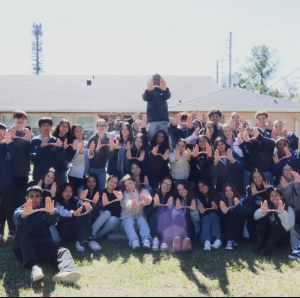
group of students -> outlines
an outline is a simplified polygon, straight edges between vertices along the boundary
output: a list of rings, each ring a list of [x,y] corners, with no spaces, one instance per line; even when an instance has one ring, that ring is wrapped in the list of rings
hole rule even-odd
[[[238,113],[233,112],[227,124],[221,124],[222,112],[214,109],[198,119],[199,112],[177,114],[170,122],[167,100],[172,97],[165,80],[158,75],[153,75],[142,98],[147,102],[147,115],[142,116],[138,113],[126,120],[121,113],[115,118],[110,114],[107,122],[104,118],[97,121],[96,132],[89,140],[85,140],[83,127],[79,124],[70,125],[69,121],[62,119],[54,129],[52,119],[45,117],[39,120],[41,135],[34,137],[27,123],[27,114],[23,111],[13,112],[14,124],[10,129],[0,123],[0,244],[3,243],[4,227],[7,220],[9,232],[8,237],[15,238],[14,253],[24,266],[32,270],[32,280],[37,281],[44,277],[42,270],[38,266],[39,261],[57,262],[60,273],[54,277],[53,281],[76,282],[81,277],[68,250],[57,245],[63,240],[74,241],[77,252],[83,252],[87,248],[95,252],[103,248],[96,242],[111,233],[121,232],[128,237],[130,248],[158,251],[190,252],[193,240],[197,240],[205,251],[218,250],[225,244],[226,250],[233,250],[247,239],[255,241],[254,253],[269,255],[275,246],[291,244],[293,251],[289,258],[300,261],[300,159],[298,137],[284,129],[284,124],[280,121],[273,122],[265,111],[256,112],[256,124],[252,128]],[[29,181],[30,167],[33,163],[33,181]]]

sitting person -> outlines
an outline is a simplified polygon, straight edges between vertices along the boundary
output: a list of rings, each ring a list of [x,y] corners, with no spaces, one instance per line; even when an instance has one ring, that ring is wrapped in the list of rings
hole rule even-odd
[[[38,184],[43,190],[43,199],[42,204],[46,203],[45,202],[45,198],[47,197],[50,197],[55,201],[57,195],[58,189],[58,176],[54,168],[50,168],[49,170],[45,171]]]
[[[204,246],[204,251],[211,251],[212,248],[218,250],[222,246],[220,220],[221,212],[219,208],[222,198],[221,194],[216,191],[210,183],[206,180],[200,180],[198,184],[199,196],[201,202],[199,208],[201,220],[202,229],[200,239],[200,244]],[[213,241],[213,245],[211,244]]]
[[[173,224],[171,228],[172,230],[171,235],[173,235],[173,251],[176,252],[180,251],[187,252],[192,251],[192,245],[191,241],[197,237],[200,233],[200,217],[199,210],[200,201],[195,198],[191,189],[187,182],[179,182],[176,186],[176,209],[173,209],[172,216]]]
[[[92,210],[90,203],[81,201],[74,197],[74,193],[73,186],[68,183],[64,183],[60,188],[57,201],[56,207],[58,211],[59,215],[58,223],[57,228],[62,239],[65,240],[71,240],[76,239],[76,250],[79,252],[85,252],[84,244],[88,244],[89,248],[94,252],[99,251],[102,249],[93,239],[92,232],[92,227],[89,214]]]
[[[236,187],[232,184],[228,183],[224,185],[222,194],[225,200],[220,202],[220,209],[224,215],[221,220],[221,226],[224,227],[224,237],[226,245],[226,250],[232,250],[240,245],[243,240],[244,229],[247,217],[249,214],[249,209],[243,199],[237,191]]]
[[[98,238],[101,239],[110,232],[115,233],[119,232],[120,228],[120,222],[119,218],[121,217],[121,207],[120,202],[123,198],[123,194],[119,191],[117,191],[119,179],[115,176],[110,176],[107,181],[107,188],[100,192],[100,201],[96,204],[92,203],[94,216],[97,219],[93,222],[92,231],[94,239]]]
[[[172,224],[172,211],[174,202],[173,193],[173,188],[174,182],[171,176],[166,176],[168,177],[163,178],[158,188],[157,193],[158,197],[155,196],[155,198],[150,205],[146,206],[144,209],[145,215],[149,218],[151,233],[153,240],[152,251],[164,251],[168,250],[168,243],[167,232]]]
[[[254,219],[258,221],[258,239],[255,247],[253,252],[263,255],[267,255],[271,253],[275,245],[282,246],[287,245],[290,241],[290,231],[294,229],[295,223],[295,214],[292,208],[285,204],[283,193],[278,189],[274,189],[271,193],[269,199],[263,202],[260,209],[257,210],[254,215]]]
[[[76,267],[72,257],[70,251],[64,248],[60,248],[53,244],[52,238],[49,229],[50,226],[55,225],[57,218],[57,212],[54,207],[54,201],[51,201],[51,198],[47,198],[45,206],[41,204],[43,191],[39,186],[32,186],[27,191],[27,200],[26,204],[16,210],[13,216],[13,219],[17,228],[17,234],[15,239],[16,243],[14,249],[14,253],[17,259],[22,262],[24,267],[32,270],[31,275],[31,279],[35,282],[45,278],[41,268],[38,266],[38,262],[46,262],[52,264],[57,264],[60,273],[53,277],[54,282],[76,283],[77,281],[81,279],[81,274],[76,271]]]
[[[151,249],[151,245],[152,239],[150,233],[150,228],[143,210],[145,206],[150,205],[152,201],[152,198],[148,190],[144,189],[145,190],[140,191],[139,186],[135,179],[129,175],[126,175],[123,179],[121,187],[124,195],[124,197],[121,203],[122,210],[121,215],[121,226],[120,228],[122,233],[126,234],[129,239],[129,245],[134,251],[140,249],[140,241],[135,229],[135,224],[137,224],[142,241],[144,249],[149,250]]]

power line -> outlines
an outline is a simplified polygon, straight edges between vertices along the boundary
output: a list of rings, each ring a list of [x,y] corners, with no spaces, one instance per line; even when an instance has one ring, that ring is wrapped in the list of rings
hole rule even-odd
[[[273,84],[268,88],[270,88],[280,82],[285,79],[299,70],[300,70],[300,67],[288,75],[277,82]]]

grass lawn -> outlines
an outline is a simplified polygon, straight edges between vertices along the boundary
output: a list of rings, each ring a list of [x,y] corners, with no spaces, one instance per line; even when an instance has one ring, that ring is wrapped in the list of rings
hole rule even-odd
[[[102,251],[94,254],[88,251],[82,254],[74,251],[73,245],[65,244],[72,252],[79,270],[83,275],[82,280],[74,286],[68,286],[61,284],[54,284],[51,279],[56,272],[56,267],[40,264],[46,276],[42,282],[32,284],[30,278],[30,271],[26,270],[16,261],[12,252],[13,241],[8,241],[0,249],[0,296],[51,296],[55,297],[80,296],[173,296],[188,296],[192,297],[209,296],[292,296],[299,297],[300,264],[295,261],[289,261],[287,256],[290,252],[288,248],[283,250],[276,250],[272,257],[265,259],[258,256],[254,256],[251,252],[252,245],[247,244],[233,252],[228,252],[223,249],[217,252],[205,253],[198,247],[194,247],[193,253],[175,255],[171,253],[145,253],[141,251],[134,254],[128,247],[127,242],[115,243],[105,241],[99,242],[103,247]]]

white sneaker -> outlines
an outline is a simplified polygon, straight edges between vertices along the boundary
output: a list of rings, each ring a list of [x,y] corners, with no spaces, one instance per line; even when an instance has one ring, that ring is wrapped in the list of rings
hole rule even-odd
[[[204,247],[204,251],[211,251],[211,245],[210,241],[205,241]]]
[[[140,244],[138,240],[134,240],[136,241],[133,241],[131,245],[132,245],[132,249],[135,251],[139,250],[140,248]]]
[[[228,250],[232,251],[233,249],[233,241],[228,241],[227,245],[225,249]]]
[[[168,244],[166,243],[162,243],[160,249],[162,251],[168,251]]]
[[[143,245],[143,249],[148,250],[152,249],[151,248],[151,243],[149,239],[145,239]]]
[[[85,248],[81,245],[79,241],[75,243],[77,244],[75,245],[77,252],[84,252],[85,250]]]
[[[36,282],[40,280],[44,279],[44,275],[41,268],[37,266],[34,266],[32,269],[31,276],[31,280],[32,278],[33,282]]]
[[[222,245],[222,243],[218,238],[211,247],[216,250],[219,250]]]
[[[52,278],[53,282],[57,283],[58,282],[62,282],[70,284],[73,284],[77,282],[81,279],[82,276],[81,273],[74,271],[76,272],[63,272],[58,274]]]
[[[159,247],[160,243],[157,237],[156,236],[153,240],[152,249],[152,251],[159,251]]]
[[[93,252],[97,252],[103,249],[102,248],[96,241],[95,243],[95,241],[91,241],[88,245]]]

